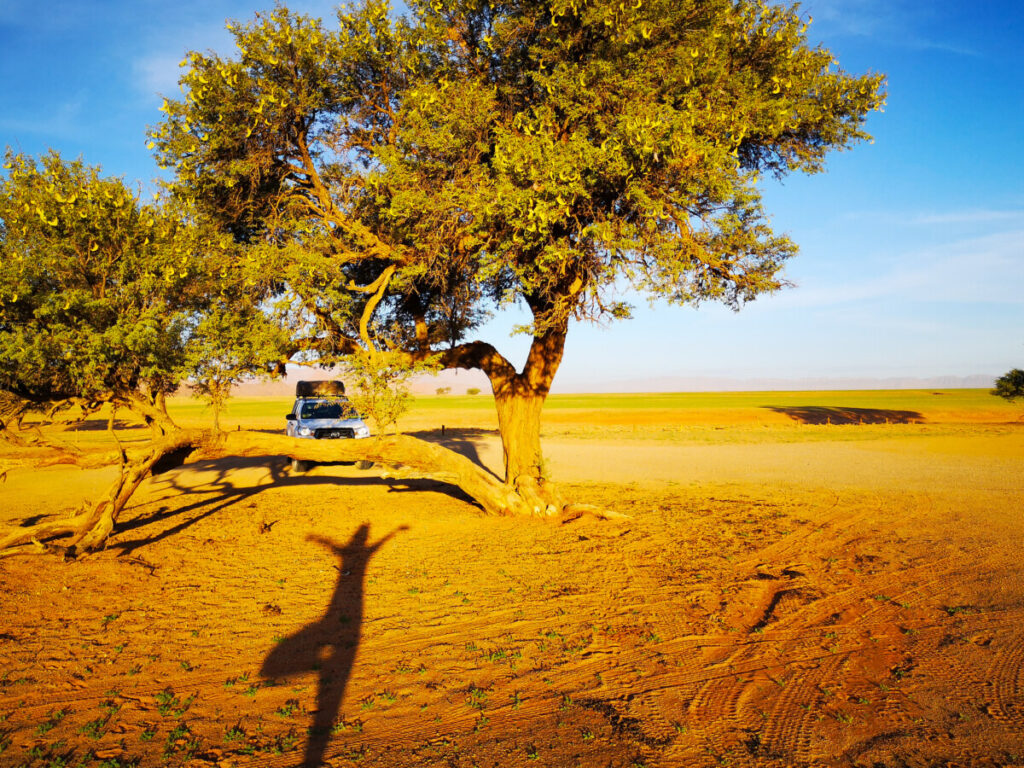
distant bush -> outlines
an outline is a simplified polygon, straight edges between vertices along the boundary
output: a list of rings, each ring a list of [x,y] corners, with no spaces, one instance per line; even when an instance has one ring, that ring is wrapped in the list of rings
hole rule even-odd
[[[990,394],[1004,398],[1011,402],[1018,398],[1024,398],[1024,370],[1014,369],[996,380],[996,385]]]
[[[448,395],[451,391],[451,387],[440,387],[436,389],[436,395]]]
[[[480,394],[481,390],[478,388],[472,387],[474,388],[469,388],[466,390],[466,394],[469,395],[476,395]]]

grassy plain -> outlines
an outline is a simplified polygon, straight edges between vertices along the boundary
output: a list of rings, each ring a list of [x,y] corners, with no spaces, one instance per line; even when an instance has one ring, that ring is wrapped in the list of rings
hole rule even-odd
[[[544,413],[545,448],[551,473],[573,498],[628,514],[627,523],[582,519],[568,524],[487,518],[449,486],[433,480],[397,480],[337,465],[294,475],[278,457],[196,463],[148,480],[105,551],[75,563],[28,557],[0,561],[0,765],[56,768],[182,765],[489,766],[1004,766],[1024,763],[1024,424],[1021,410],[977,390],[553,396]],[[52,465],[52,450],[0,451],[0,519],[13,523],[62,511],[102,492],[113,472]],[[498,469],[502,459],[490,397],[421,397],[403,427]],[[281,429],[288,400],[235,400],[225,420],[228,428]],[[83,428],[50,435],[87,451],[106,448],[105,424],[98,418]],[[199,403],[182,398],[171,405],[178,422],[196,426],[210,418]],[[122,440],[142,440],[144,431],[119,422]]]

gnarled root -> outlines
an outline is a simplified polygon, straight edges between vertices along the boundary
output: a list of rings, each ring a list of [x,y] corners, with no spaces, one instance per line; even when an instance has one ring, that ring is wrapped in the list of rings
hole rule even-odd
[[[138,487],[150,473],[154,466],[167,456],[179,452],[184,448],[201,446],[205,441],[205,432],[181,431],[154,443],[129,457],[125,455],[119,475],[104,498],[95,504],[86,504],[79,511],[64,519],[48,520],[35,525],[17,529],[0,539],[0,556],[44,552],[60,549],[67,556],[102,549],[113,530],[118,516]],[[64,537],[59,546],[53,542]]]
[[[46,547],[62,549],[69,556],[103,548],[114,529],[119,515],[141,483],[152,473],[159,473],[180,465],[195,456],[212,459],[228,456],[286,456],[295,460],[315,462],[366,461],[399,468],[390,471],[404,477],[435,478],[457,486],[477,502],[486,514],[538,516],[565,521],[587,514],[604,519],[625,519],[620,515],[584,505],[565,505],[554,485],[522,476],[514,486],[508,485],[467,458],[444,447],[408,436],[397,435],[360,440],[305,440],[249,431],[214,433],[204,430],[177,430],[141,449],[119,455],[122,470],[105,498],[62,520],[51,520],[13,531],[0,539],[0,556],[22,552],[46,551]]]

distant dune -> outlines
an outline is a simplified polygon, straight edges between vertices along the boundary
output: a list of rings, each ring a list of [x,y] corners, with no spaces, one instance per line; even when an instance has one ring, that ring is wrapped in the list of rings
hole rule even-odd
[[[570,379],[560,383],[557,377],[552,391],[557,394],[584,393],[695,392],[730,391],[803,391],[902,389],[951,389],[992,387],[996,377],[987,373],[967,376],[904,377],[767,378],[693,377],[680,376],[648,378],[594,379],[582,384]],[[286,378],[278,380],[253,380],[239,386],[234,394],[239,397],[286,397],[294,394],[295,382],[302,380],[321,380],[333,378],[340,374],[329,370],[289,366]],[[413,384],[414,394],[434,394],[438,389],[448,387],[451,395],[464,395],[468,389],[480,389],[482,393],[491,393],[489,382],[483,372],[461,369],[443,371],[436,376],[419,377]]]
[[[574,387],[572,381],[567,381],[560,387],[557,378],[552,391],[559,393],[574,393],[578,392],[599,393],[672,392],[755,391],[826,391],[847,390],[991,388],[997,376],[985,374],[966,376],[904,377],[865,377],[801,378],[786,379],[780,378],[678,377],[660,377],[648,379],[617,379],[591,382],[585,387]]]

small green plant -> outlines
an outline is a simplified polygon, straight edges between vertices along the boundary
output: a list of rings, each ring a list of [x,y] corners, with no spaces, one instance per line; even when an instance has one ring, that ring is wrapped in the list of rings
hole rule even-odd
[[[48,714],[47,719],[36,728],[37,735],[42,735],[47,733],[57,726],[71,711],[67,708],[63,708],[58,710],[51,710]]]
[[[355,733],[361,733],[363,730],[363,724],[362,720],[354,720],[350,721],[342,719],[335,723],[331,729],[331,733],[336,735],[347,731],[351,731]]]
[[[489,719],[486,715],[482,714],[477,720],[474,726],[473,732],[478,733],[482,731],[489,723]]]
[[[79,733],[94,739],[98,739],[102,737],[104,733],[104,727],[107,722],[107,718],[101,717],[88,722],[79,729]]]
[[[471,707],[478,709],[483,709],[487,702],[488,694],[486,690],[472,684],[467,691],[466,698],[466,703]]]
[[[141,758],[136,757],[126,758],[111,757],[103,760],[99,763],[98,768],[137,768],[141,762]]]
[[[109,699],[101,703],[100,708],[105,714],[108,719],[120,711],[122,705],[112,700]]]
[[[581,737],[584,742],[588,742],[594,739],[595,737],[594,733],[586,728],[581,731]]]
[[[108,625],[120,617],[120,613],[113,613],[105,616],[102,620],[101,625],[103,629],[106,629]]]
[[[290,717],[295,714],[299,707],[299,703],[297,699],[288,699],[285,704],[276,710],[276,714],[282,717]]]
[[[539,753],[537,748],[533,745],[528,745],[525,750],[526,755],[529,760],[539,760]]]
[[[229,743],[237,741],[244,741],[246,736],[245,731],[241,728],[239,724],[237,724],[226,730],[224,736],[224,742]]]
[[[287,733],[276,737],[272,749],[275,754],[282,754],[293,751],[297,748],[300,740],[298,735],[292,730]]]
[[[372,694],[364,699],[361,703],[361,710],[368,711],[373,709],[376,703],[375,698]]]
[[[172,716],[179,719],[189,708],[196,698],[198,694],[193,694],[183,701],[175,695],[172,688],[168,687],[155,695],[158,711],[163,717]]]
[[[559,708],[559,709],[564,711],[569,709],[573,706],[573,701],[569,694],[563,694]]]
[[[152,740],[155,736],[157,731],[155,726],[150,726],[152,727],[148,727],[141,732],[139,737],[140,741],[144,742],[148,742]]]
[[[168,733],[163,753],[165,759],[175,754],[181,754],[186,763],[199,751],[201,744],[200,738],[194,734],[185,723],[179,723],[173,730]]]
[[[511,697],[512,699],[512,705],[514,709],[519,709],[522,703],[522,699],[519,692],[514,692]]]

